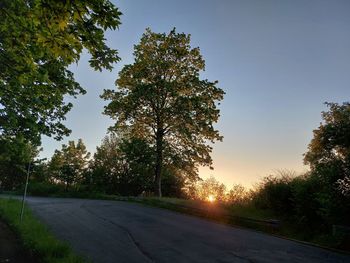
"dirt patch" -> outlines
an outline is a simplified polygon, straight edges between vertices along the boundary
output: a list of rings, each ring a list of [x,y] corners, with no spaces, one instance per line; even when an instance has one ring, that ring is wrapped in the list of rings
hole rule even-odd
[[[35,263],[39,261],[33,259],[25,249],[21,246],[21,242],[20,241],[17,237],[14,232],[12,232],[8,225],[2,221],[0,219],[0,263]]]

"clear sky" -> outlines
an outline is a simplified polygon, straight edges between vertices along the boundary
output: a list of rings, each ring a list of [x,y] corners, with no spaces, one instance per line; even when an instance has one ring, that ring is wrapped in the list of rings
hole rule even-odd
[[[206,71],[202,74],[203,78],[219,81],[219,86],[225,90],[226,95],[221,106],[221,117],[217,126],[225,140],[215,144],[213,154],[214,170],[201,169],[200,174],[203,178],[212,175],[229,186],[236,182],[248,186],[279,169],[289,169],[302,172],[308,169],[302,163],[303,155],[312,136],[312,130],[318,127],[321,120],[320,112],[326,109],[324,102],[342,102],[350,100],[350,1],[346,0],[277,0],[273,1],[197,0],[123,0],[114,2],[123,12],[120,30],[107,33],[107,39],[110,46],[119,50],[119,54],[122,59],[112,72],[95,72],[88,67],[88,56],[83,56],[79,64],[71,67],[77,79],[89,93],[73,101],[75,107],[67,116],[66,124],[72,131],[72,135],[59,143],[50,138],[43,138],[43,148],[42,157],[50,157],[55,149],[68,141],[82,138],[91,153],[98,146],[112,122],[108,117],[101,114],[106,103],[99,96],[105,88],[114,88],[114,82],[120,69],[133,61],[133,45],[137,43],[147,26],[156,32],[168,32],[175,26],[179,32],[191,33],[193,47],[199,46],[206,63]]]

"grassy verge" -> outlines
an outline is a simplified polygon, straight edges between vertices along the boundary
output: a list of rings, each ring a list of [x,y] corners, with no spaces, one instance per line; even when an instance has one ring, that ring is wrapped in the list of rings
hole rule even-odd
[[[24,248],[29,251],[29,253],[40,260],[40,262],[51,263],[56,263],[60,262],[65,263],[75,263],[86,262],[86,261],[74,254],[68,245],[58,240],[49,232],[47,228],[38,221],[32,214],[28,207],[26,207],[22,223],[20,223],[19,219],[21,204],[21,202],[17,200],[0,198],[0,216],[16,233],[19,236],[23,243]]]

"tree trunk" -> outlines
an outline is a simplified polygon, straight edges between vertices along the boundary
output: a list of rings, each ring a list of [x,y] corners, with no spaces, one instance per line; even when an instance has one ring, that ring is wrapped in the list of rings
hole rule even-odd
[[[155,177],[154,185],[155,189],[155,194],[159,195],[158,196],[158,197],[162,197],[161,186],[161,175],[162,171],[163,153],[163,133],[161,129],[160,128],[157,132],[156,139],[156,158]]]

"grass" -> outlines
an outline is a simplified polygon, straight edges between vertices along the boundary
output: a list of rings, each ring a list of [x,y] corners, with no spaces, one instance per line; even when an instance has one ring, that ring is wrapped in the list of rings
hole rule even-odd
[[[0,198],[0,216],[15,232],[20,238],[25,249],[32,255],[40,260],[40,262],[49,263],[78,263],[87,262],[81,257],[75,255],[67,244],[56,239],[44,225],[37,220],[28,207],[25,207],[25,210],[22,223],[19,219],[20,216],[21,202],[17,200],[11,199]]]

